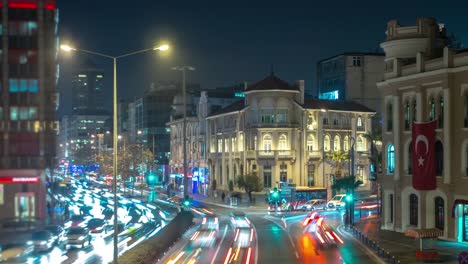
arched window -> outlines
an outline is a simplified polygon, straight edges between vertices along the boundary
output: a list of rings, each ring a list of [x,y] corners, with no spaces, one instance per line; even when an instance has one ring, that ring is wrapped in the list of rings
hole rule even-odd
[[[270,134],[267,134],[263,136],[263,150],[266,152],[270,152],[272,149],[272,138]]]
[[[429,118],[430,120],[434,120],[436,115],[436,107],[434,97],[431,97],[429,104],[430,107],[429,112]]]
[[[325,135],[323,144],[324,144],[323,148],[325,149],[323,150],[327,152],[330,151],[330,137],[329,135]]]
[[[412,119],[412,123],[417,121],[417,103],[416,99],[413,99],[412,105],[413,107]]]
[[[345,135],[343,143],[343,147],[344,151],[349,151],[349,138],[350,137],[346,136]]]
[[[387,120],[387,131],[392,131],[393,127],[393,108],[392,103],[389,103],[387,107],[387,116],[386,114]]]
[[[444,102],[443,95],[440,95],[439,100],[439,104],[438,121],[438,128],[443,128],[444,116]]]
[[[334,151],[340,151],[341,147],[340,149],[340,137],[337,135],[335,135],[334,140]]]
[[[441,230],[444,230],[445,217],[444,206],[444,202],[443,198],[438,196],[434,199],[435,207],[435,227]]]
[[[278,147],[279,150],[287,150],[287,138],[285,134],[281,134],[279,138]]]
[[[409,218],[410,216],[409,223],[410,225],[417,226],[418,224],[418,198],[416,194],[411,194],[409,197]]]
[[[363,128],[363,124],[361,116],[358,116],[357,121],[357,127],[358,129],[362,129]]]
[[[393,174],[395,166],[395,154],[394,145],[390,144],[387,148],[387,174]]]
[[[307,149],[310,153],[311,152],[314,150],[314,138],[312,134],[309,134],[307,138]]]
[[[410,128],[410,124],[411,116],[410,116],[411,114],[410,105],[409,101],[406,101],[405,106],[405,130],[409,130]]]
[[[366,146],[365,140],[362,136],[358,136],[356,142],[356,150],[359,151],[365,151],[365,144]]]
[[[410,142],[408,148],[408,157],[407,164],[408,174],[411,175],[412,173],[412,142]]]
[[[244,151],[244,135],[242,134],[240,134],[239,139],[238,145],[239,149],[239,151]]]
[[[443,143],[442,145],[441,141],[437,140],[435,144],[435,149],[436,173],[437,176],[441,176],[443,172]]]

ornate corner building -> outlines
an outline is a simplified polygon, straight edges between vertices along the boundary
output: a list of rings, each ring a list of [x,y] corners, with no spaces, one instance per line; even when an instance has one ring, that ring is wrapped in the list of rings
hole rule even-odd
[[[370,191],[370,144],[365,135],[371,133],[371,118],[376,112],[356,102],[346,101],[304,99],[304,81],[299,81],[292,85],[271,74],[263,80],[246,86],[243,92],[243,98],[217,111],[201,114],[196,117],[187,118],[187,143],[188,168],[189,174],[197,165],[205,167],[204,183],[208,185],[216,178],[218,189],[227,190],[230,181],[236,182],[237,176],[255,172],[262,180],[265,190],[285,184],[295,184],[299,186],[322,187],[330,188],[334,178],[350,174],[351,161],[342,161],[341,175],[336,175],[336,162],[326,157],[328,153],[340,151],[350,153],[354,149],[355,173],[356,177],[363,181],[360,191]],[[175,123],[181,124],[180,119],[171,123],[171,144],[172,160],[180,166],[182,156],[182,130],[180,125],[176,128]],[[195,129],[204,133],[193,133]],[[191,174],[193,183],[195,174]]]

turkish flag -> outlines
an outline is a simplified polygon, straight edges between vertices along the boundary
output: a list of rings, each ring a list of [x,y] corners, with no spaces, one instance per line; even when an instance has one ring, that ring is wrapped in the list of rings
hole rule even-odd
[[[435,157],[435,136],[436,120],[425,123],[413,123],[412,132],[412,157],[413,187],[417,190],[436,190]]]

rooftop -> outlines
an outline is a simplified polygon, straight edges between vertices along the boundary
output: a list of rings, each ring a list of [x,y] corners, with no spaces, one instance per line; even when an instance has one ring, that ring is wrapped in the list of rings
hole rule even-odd
[[[252,84],[248,85],[247,89],[244,91],[248,92],[251,91],[272,90],[284,90],[295,91],[299,91],[299,88],[290,84],[287,82],[275,76],[272,72],[269,76],[264,79]]]
[[[245,106],[245,103],[243,99],[241,99],[217,111],[213,112],[210,116],[215,116],[227,113],[243,110]]]
[[[367,112],[372,113],[377,112],[363,105],[353,101],[328,100],[320,99],[305,99],[303,106],[306,109],[322,109],[329,110],[344,111],[363,112]]]

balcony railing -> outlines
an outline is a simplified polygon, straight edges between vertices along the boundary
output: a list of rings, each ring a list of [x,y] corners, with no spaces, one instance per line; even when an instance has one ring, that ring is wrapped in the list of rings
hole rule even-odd
[[[323,128],[326,129],[340,129],[351,130],[351,124],[323,124]]]
[[[294,150],[250,150],[246,151],[246,158],[250,159],[261,158],[276,158],[274,159],[281,158],[295,158],[295,155],[296,151]]]
[[[322,156],[322,151],[308,151],[307,153],[307,157],[308,159],[315,158],[321,158]]]

